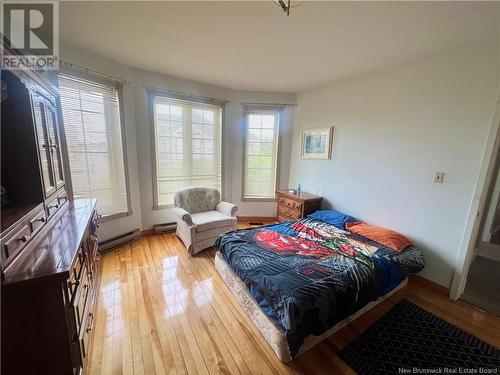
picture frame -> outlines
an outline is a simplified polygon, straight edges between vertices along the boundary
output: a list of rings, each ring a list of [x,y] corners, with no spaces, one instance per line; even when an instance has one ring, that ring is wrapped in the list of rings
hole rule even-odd
[[[316,128],[303,130],[302,134],[301,151],[301,155],[302,159],[330,159],[331,157],[333,138],[333,126],[326,128]]]

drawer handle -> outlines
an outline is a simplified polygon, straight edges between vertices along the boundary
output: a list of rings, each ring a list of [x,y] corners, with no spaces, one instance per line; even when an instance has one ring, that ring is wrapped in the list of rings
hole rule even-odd
[[[19,238],[17,240],[22,242],[24,243],[28,242],[31,238],[31,236],[24,235]]]
[[[86,332],[90,332],[92,330],[93,326],[93,321],[94,315],[93,313],[89,313],[89,322],[86,329]]]
[[[53,205],[51,205],[50,204],[49,209],[56,208],[56,209],[60,206],[57,204]]]
[[[45,222],[46,218],[45,220],[45,217],[41,217],[41,218],[33,220],[33,222],[43,222],[41,223]]]

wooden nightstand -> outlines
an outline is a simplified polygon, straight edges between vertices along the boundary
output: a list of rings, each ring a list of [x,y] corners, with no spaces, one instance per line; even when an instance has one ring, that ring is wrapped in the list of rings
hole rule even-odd
[[[278,221],[282,222],[287,221],[300,219],[317,210],[320,209],[321,202],[323,198],[315,195],[303,192],[299,195],[294,194],[287,191],[278,191],[278,204],[277,209]]]

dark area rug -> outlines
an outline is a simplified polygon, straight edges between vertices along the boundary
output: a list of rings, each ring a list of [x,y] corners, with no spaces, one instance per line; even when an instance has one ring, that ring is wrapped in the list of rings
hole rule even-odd
[[[422,308],[406,300],[402,300],[358,338],[342,350],[339,355],[348,365],[360,374],[373,374],[458,373],[487,373],[500,374],[500,350],[469,334],[455,326],[441,319]]]

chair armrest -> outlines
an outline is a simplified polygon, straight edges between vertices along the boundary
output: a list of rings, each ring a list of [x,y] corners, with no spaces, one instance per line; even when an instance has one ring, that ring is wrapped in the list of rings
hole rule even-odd
[[[185,222],[190,226],[193,226],[193,223],[191,215],[184,209],[179,207],[175,207],[174,210],[175,215],[181,220]]]
[[[216,205],[216,210],[223,214],[224,214],[231,217],[235,217],[236,212],[239,208],[235,205],[227,202],[221,201]]]

